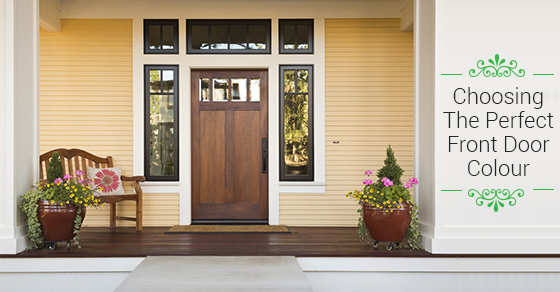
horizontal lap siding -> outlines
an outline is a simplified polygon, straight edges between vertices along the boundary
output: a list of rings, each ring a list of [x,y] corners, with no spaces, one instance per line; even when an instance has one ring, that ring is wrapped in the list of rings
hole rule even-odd
[[[362,187],[363,174],[366,169],[376,170],[382,166],[386,153],[386,147],[390,144],[394,150],[398,161],[405,171],[403,178],[413,176],[413,34],[400,32],[400,19],[327,19],[325,24],[326,108],[326,194],[280,193],[280,219],[282,224],[305,226],[356,226],[358,216],[356,212],[358,205],[352,200],[345,198],[346,192]],[[339,144],[332,143],[340,140]]]
[[[62,32],[48,32],[41,29],[40,36],[40,152],[44,153],[55,148],[79,148],[100,156],[113,156],[114,166],[123,168],[123,175],[132,175],[133,161],[132,35],[132,20],[62,19]],[[179,220],[179,194],[145,194],[143,210],[144,214],[144,226],[163,226],[177,224]],[[98,209],[89,208],[84,224],[88,226],[109,226],[109,207],[105,206]],[[135,202],[118,203],[118,216],[134,216]],[[119,221],[117,226],[134,226],[133,222]],[[131,186],[125,184],[125,191],[132,192]]]

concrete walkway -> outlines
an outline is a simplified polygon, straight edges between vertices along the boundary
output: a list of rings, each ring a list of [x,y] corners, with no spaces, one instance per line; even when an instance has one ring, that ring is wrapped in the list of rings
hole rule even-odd
[[[313,291],[301,268],[294,257],[284,256],[259,256],[251,257],[229,256],[149,256],[131,273],[115,291],[122,292],[164,291],[168,292],[177,291],[218,291],[222,292],[233,291]]]

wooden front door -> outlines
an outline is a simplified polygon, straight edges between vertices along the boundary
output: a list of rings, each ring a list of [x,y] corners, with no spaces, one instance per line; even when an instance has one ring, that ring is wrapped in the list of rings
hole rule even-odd
[[[192,155],[192,220],[220,219],[268,220],[268,134],[267,71],[239,71],[192,71],[191,79]]]

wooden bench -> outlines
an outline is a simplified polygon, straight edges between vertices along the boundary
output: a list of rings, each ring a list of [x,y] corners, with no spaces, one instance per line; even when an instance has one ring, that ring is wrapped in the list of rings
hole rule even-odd
[[[135,176],[131,177],[125,176],[121,176],[122,182],[132,182],[136,194],[116,195],[98,196],[101,202],[110,204],[110,227],[116,227],[116,220],[123,220],[136,221],[136,231],[142,231],[142,198],[143,192],[139,183],[145,181],[145,176]],[[58,148],[40,155],[40,180],[46,179],[46,173],[49,161],[54,152],[58,152],[63,165],[65,175],[66,174],[74,175],[75,170],[83,170],[87,179],[88,177],[87,166],[98,168],[113,168],[113,163],[111,155],[105,158],[96,156],[83,150],[77,149],[70,149]],[[136,218],[116,216],[116,203],[127,200],[136,201]]]

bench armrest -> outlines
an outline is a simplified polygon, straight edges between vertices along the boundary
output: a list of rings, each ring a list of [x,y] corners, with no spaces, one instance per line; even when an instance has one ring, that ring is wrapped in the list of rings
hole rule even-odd
[[[145,181],[145,177],[143,176],[131,176],[133,177],[127,176],[121,176],[121,180],[124,181],[132,181],[143,182]]]
[[[139,197],[139,201],[141,201],[141,198],[143,194],[143,192],[140,186],[139,182],[143,182],[145,181],[145,177],[143,176],[131,176],[133,177],[125,176],[121,176],[121,180],[124,182],[125,181],[130,181],[133,183],[133,187],[135,191],[135,192]]]

